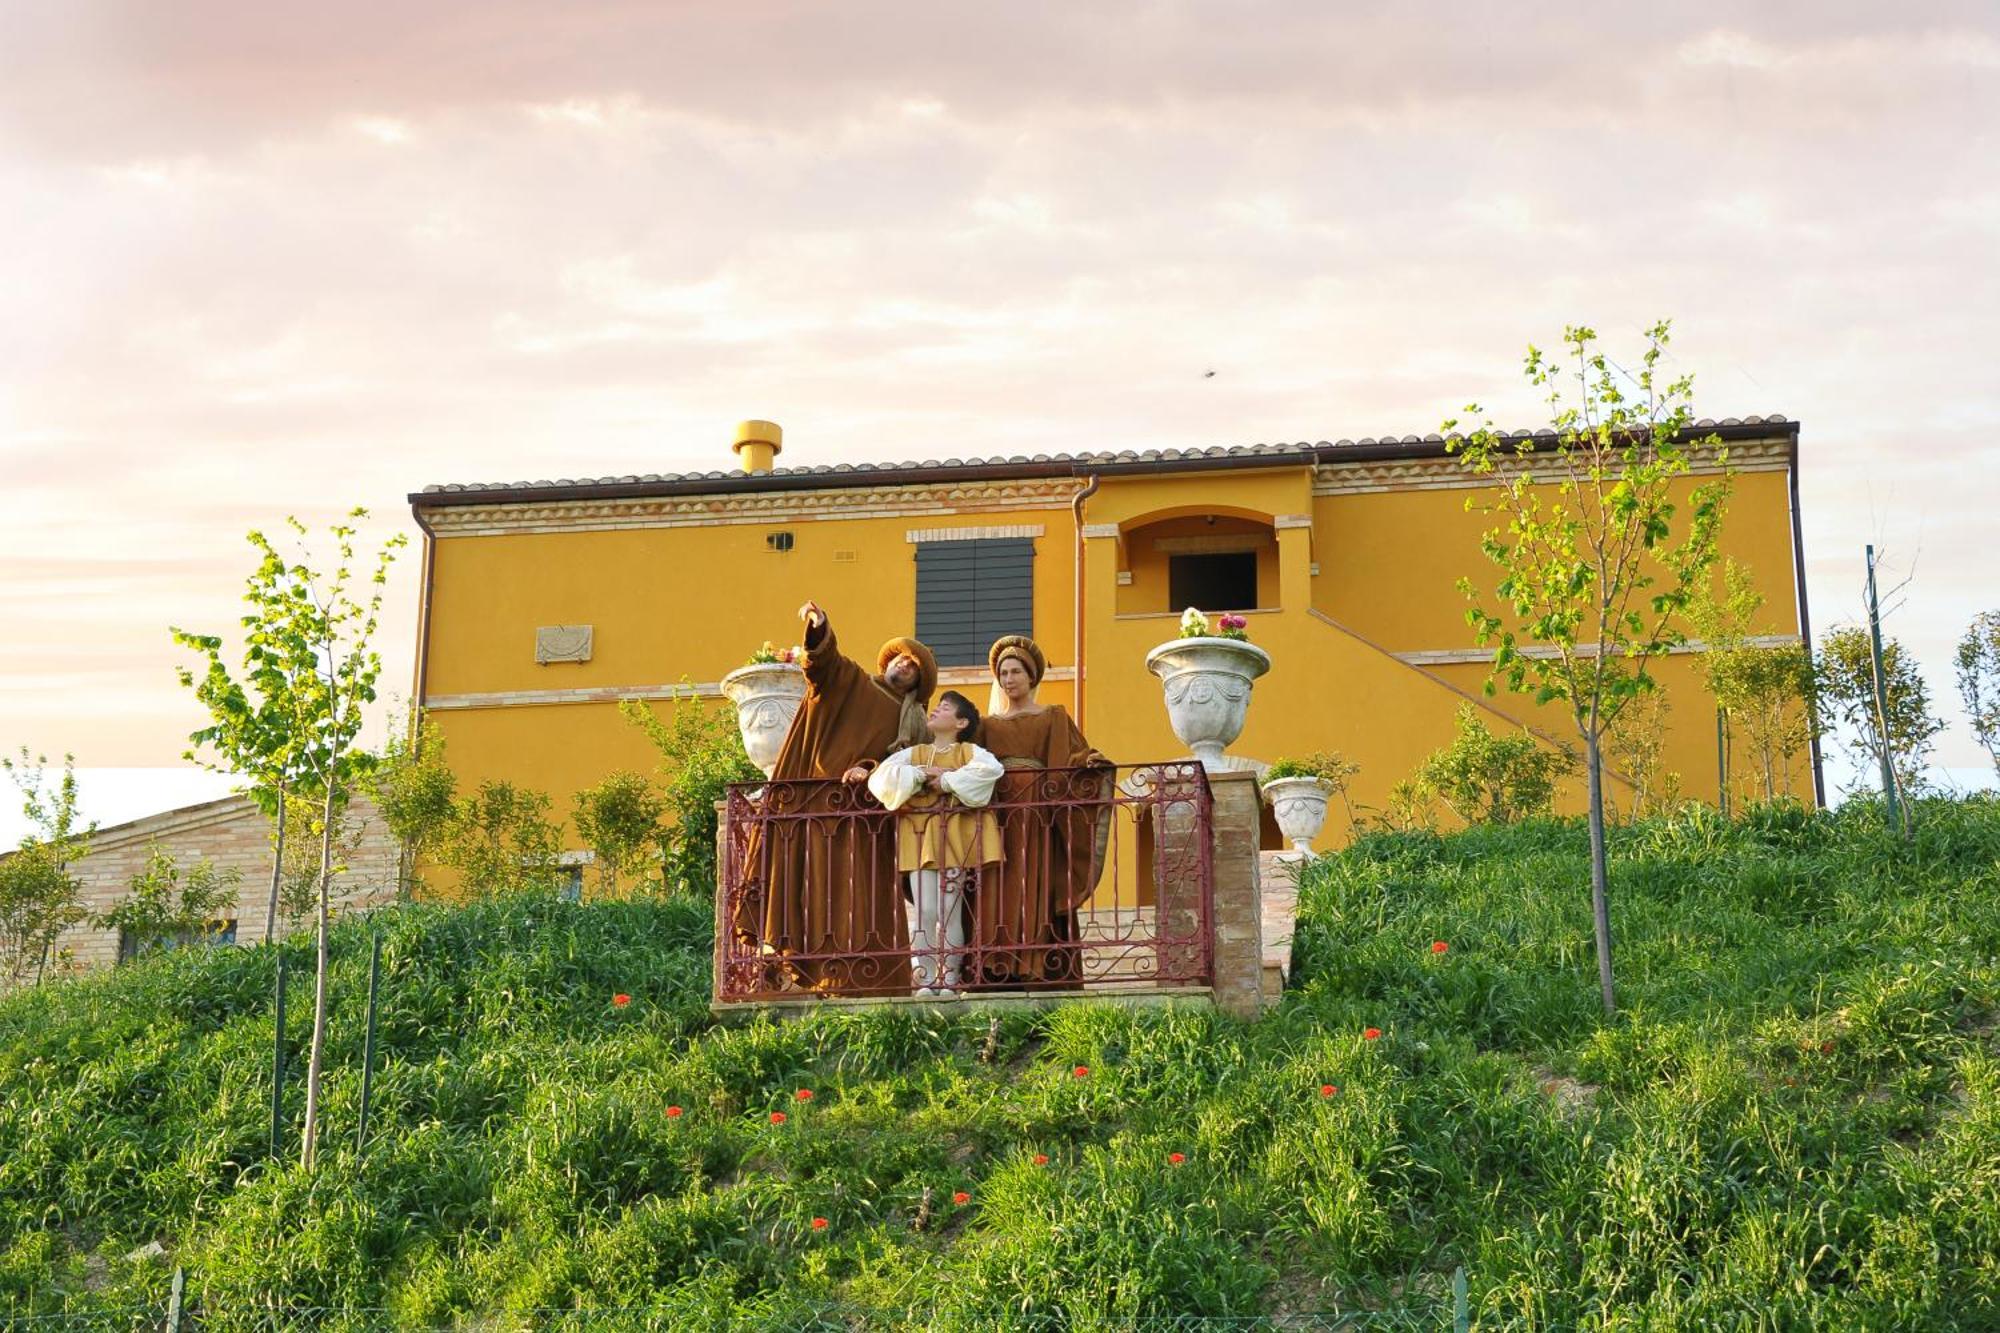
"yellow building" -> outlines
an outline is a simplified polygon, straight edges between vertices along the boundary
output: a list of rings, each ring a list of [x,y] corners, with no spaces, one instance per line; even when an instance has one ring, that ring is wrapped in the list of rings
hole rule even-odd
[[[1041,697],[1070,705],[1093,744],[1122,764],[1180,756],[1146,652],[1174,635],[1183,605],[1247,613],[1250,638],[1273,656],[1231,754],[1264,761],[1331,748],[1360,765],[1352,800],[1378,809],[1427,754],[1450,741],[1457,709],[1475,700],[1491,724],[1528,723],[1548,737],[1573,738],[1567,717],[1517,696],[1482,694],[1490,652],[1472,641],[1458,578],[1490,588],[1496,575],[1477,544],[1490,520],[1464,507],[1476,486],[1436,435],[1309,444],[779,468],[777,428],[753,421],[738,433],[736,469],[692,474],[430,487],[409,498],[425,539],[417,698],[439,728],[462,781],[502,777],[548,792],[565,815],[570,795],[618,769],[650,770],[655,755],[616,708],[620,699],[666,699],[683,680],[706,696],[763,641],[796,642],[796,608],[809,597],[824,605],[849,652],[865,657],[884,637],[916,631],[940,650],[941,682],[985,699],[985,645],[1001,633],[1032,632],[1052,663]],[[1784,643],[1808,633],[1796,499],[1797,424],[1778,417],[1702,422],[1726,443],[1735,482],[1722,544],[1766,593],[1764,635]],[[1664,762],[1687,794],[1713,800],[1718,788],[1715,708],[1691,653],[1658,663],[1668,702]],[[1817,790],[1817,763],[1803,760],[1791,783],[1808,798]],[[1341,845],[1350,833],[1345,811],[1335,810],[1321,844]]]

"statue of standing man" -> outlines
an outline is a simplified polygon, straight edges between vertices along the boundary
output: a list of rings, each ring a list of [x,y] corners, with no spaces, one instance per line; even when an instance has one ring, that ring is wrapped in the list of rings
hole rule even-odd
[[[754,940],[774,952],[791,986],[839,994],[909,994],[910,960],[897,871],[893,816],[876,809],[861,785],[881,758],[928,737],[927,706],[938,676],[934,655],[915,638],[894,637],[880,647],[873,674],[840,652],[828,616],[810,600],[798,612],[804,623],[806,694],[773,768],[766,794],[762,835],[750,850],[749,865],[765,887],[761,904],[747,903],[734,924],[739,937]]]

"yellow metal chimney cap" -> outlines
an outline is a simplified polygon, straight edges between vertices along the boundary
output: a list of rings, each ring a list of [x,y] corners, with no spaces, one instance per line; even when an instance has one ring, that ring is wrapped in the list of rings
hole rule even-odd
[[[782,428],[776,423],[760,420],[744,420],[737,425],[732,450],[740,453],[747,444],[769,444],[773,455],[782,451]]]

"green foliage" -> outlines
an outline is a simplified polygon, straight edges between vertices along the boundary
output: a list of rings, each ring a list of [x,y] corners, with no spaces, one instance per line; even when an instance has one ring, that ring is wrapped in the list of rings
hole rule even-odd
[[[664,854],[666,801],[641,774],[619,771],[574,796],[573,815],[578,833],[595,854],[603,885],[614,890],[620,876],[631,870],[644,870],[647,853],[658,849]]]
[[[664,720],[649,703],[629,699],[620,705],[621,715],[643,731],[658,752],[665,793],[665,811],[671,823],[665,835],[664,888],[670,892],[709,894],[714,883],[717,822],[715,806],[731,783],[757,780],[762,775],[748,759],[731,709],[705,707],[692,694],[676,694]]]
[[[2000,771],[2000,611],[1988,611],[1976,615],[1955,649],[1955,662],[1958,688],[1974,733]]]
[[[1261,777],[1266,783],[1287,778],[1308,777],[1317,778],[1329,784],[1330,791],[1342,788],[1359,772],[1359,766],[1345,759],[1336,752],[1317,752],[1301,757],[1281,757],[1269,766]]]
[[[401,845],[413,879],[420,862],[435,855],[441,842],[448,836],[456,816],[456,776],[447,761],[443,736],[426,715],[419,714],[410,732],[391,738],[362,784],[388,829]]]
[[[1590,944],[1569,888],[1588,868],[1574,822],[1371,836],[1305,872],[1291,992],[1263,1022],[1243,1026],[1196,1004],[1144,1011],[1077,1002],[1039,1013],[888,1009],[722,1024],[708,1011],[709,905],[689,896],[566,903],[545,892],[388,908],[333,931],[328,1127],[353,1127],[371,930],[383,937],[383,983],[367,1157],[337,1133],[316,1176],[267,1156],[272,948],[182,951],[0,1002],[0,1319],[162,1307],[172,1266],[185,1265],[196,1327],[1115,1329],[1197,1316],[1278,1323],[1311,1311],[1381,1311],[1361,1327],[1448,1327],[1451,1272],[1462,1265],[1476,1327],[1986,1328],[2000,1322],[2000,966],[2000,801],[1928,801],[1907,843],[1864,808],[1759,807],[1732,823],[1702,806],[1611,830],[1630,1004],[1608,1023],[1577,984]],[[302,1045],[307,1023],[295,1005],[285,1040]],[[158,1239],[164,1262],[124,1258]]]
[[[1551,814],[1558,779],[1574,770],[1574,759],[1568,753],[1543,747],[1527,732],[1498,737],[1485,726],[1477,709],[1468,703],[1457,710],[1454,741],[1422,762],[1415,776],[1419,789],[1442,800],[1464,823],[1506,824]]]
[[[1864,627],[1843,625],[1822,636],[1816,675],[1822,728],[1837,731],[1846,740],[1855,759],[1859,786],[1871,786],[1886,748],[1898,790],[1910,793],[1921,789],[1931,742],[1947,725],[1933,713],[1927,685],[1916,662],[1896,639],[1884,638],[1882,656],[1886,715],[1877,707],[1871,637]]]
[[[15,852],[0,860],[0,989],[43,977],[60,935],[89,916],[80,899],[80,885],[69,869],[86,855],[96,824],[80,821],[73,755],[65,755],[61,777],[46,791],[46,756],[32,757],[24,746],[17,760],[0,756],[0,766],[18,790],[30,829]]]
[[[128,894],[106,912],[96,915],[93,922],[101,929],[116,930],[135,952],[141,954],[206,935],[237,903],[242,873],[234,868],[219,869],[207,859],[198,859],[184,869],[167,849],[156,844],[149,849],[146,865],[130,880]]]
[[[1797,760],[1812,744],[1816,708],[1813,664],[1809,651],[1801,645],[1761,645],[1751,641],[1758,633],[1757,616],[1766,598],[1756,590],[1750,570],[1730,559],[1723,563],[1721,594],[1695,600],[1689,615],[1706,648],[1701,658],[1706,681],[1719,706],[1728,713],[1731,737],[1742,735],[1747,741],[1756,766],[1757,792],[1767,802],[1793,795],[1792,775]]]
[[[1665,321],[1648,328],[1638,375],[1629,375],[1597,349],[1594,329],[1566,327],[1562,360],[1531,346],[1523,368],[1529,383],[1548,392],[1553,438],[1502,434],[1488,420],[1461,438],[1456,420],[1447,421],[1448,447],[1472,474],[1494,478],[1492,499],[1468,499],[1468,510],[1497,516],[1481,547],[1500,571],[1498,610],[1489,610],[1468,579],[1459,586],[1475,604],[1466,617],[1483,644],[1497,645],[1492,672],[1512,690],[1566,705],[1586,742],[1594,743],[1629,700],[1652,688],[1650,661],[1687,641],[1681,619],[1709,578],[1729,487],[1726,478],[1693,487],[1684,517],[1674,492],[1691,471],[1697,451],[1710,449],[1727,461],[1718,436],[1693,437],[1692,376],[1667,381],[1658,369],[1670,340]],[[1575,381],[1574,401],[1564,387]]]
[[[448,822],[435,835],[438,862],[458,872],[474,893],[503,894],[525,888],[545,888],[552,884],[562,848],[562,825],[548,818],[551,799],[545,794],[501,780],[487,780],[469,795],[455,802]]]

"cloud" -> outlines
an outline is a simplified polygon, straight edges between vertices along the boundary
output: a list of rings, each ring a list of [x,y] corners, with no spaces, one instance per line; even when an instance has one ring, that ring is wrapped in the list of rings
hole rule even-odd
[[[0,617],[115,678],[0,693],[0,742],[88,748],[97,765],[170,761],[193,724],[172,680],[163,626],[233,624],[249,526],[370,506],[373,539],[407,526],[403,493],[427,483],[726,467],[729,423],[764,415],[787,425],[789,460],[883,459],[1419,433],[1470,397],[1515,422],[1539,419],[1515,372],[1521,347],[1582,318],[1615,337],[1671,314],[1709,414],[1781,411],[1805,421],[1804,515],[1815,598],[1844,614],[1862,542],[1877,536],[1925,554],[1902,625],[1948,698],[1948,642],[1982,600],[1992,469],[2000,173],[1976,128],[2000,120],[2000,39],[1990,7],[1785,4],[1653,10],[1529,3],[1473,21],[1460,8],[1266,3],[1081,6],[384,4],[341,6],[91,4],[16,7],[0,52],[0,270],[12,316],[0,330]],[[392,584],[387,679],[408,680],[414,561]],[[50,673],[18,648],[0,657],[17,680]]]

